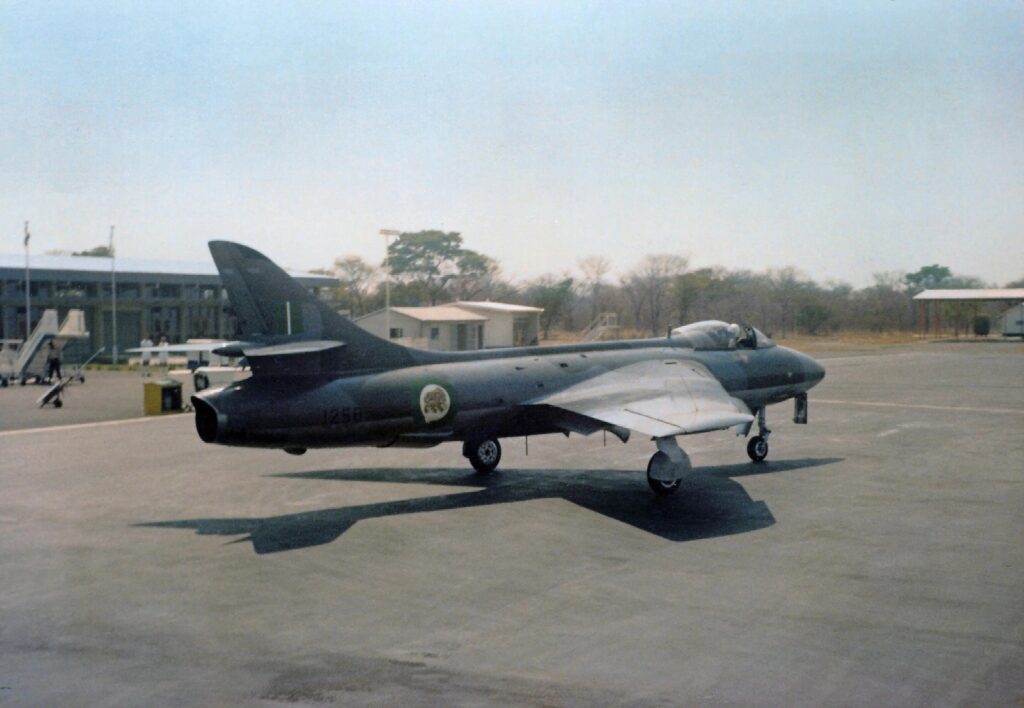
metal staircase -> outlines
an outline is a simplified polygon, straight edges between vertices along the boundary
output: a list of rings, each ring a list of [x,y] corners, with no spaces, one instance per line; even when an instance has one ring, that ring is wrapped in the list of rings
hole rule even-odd
[[[85,330],[84,312],[79,309],[70,309],[63,322],[59,327],[57,309],[47,309],[27,340],[19,349],[13,368],[13,378],[19,379],[23,382],[30,377],[42,378],[46,371],[46,352],[42,350],[48,341],[53,341],[58,350],[62,350],[65,344],[70,340],[88,338],[89,332]]]
[[[619,330],[618,318],[618,314],[614,312],[605,312],[598,315],[583,331],[580,336],[581,341],[588,342],[599,341],[606,338],[612,339],[617,338]]]

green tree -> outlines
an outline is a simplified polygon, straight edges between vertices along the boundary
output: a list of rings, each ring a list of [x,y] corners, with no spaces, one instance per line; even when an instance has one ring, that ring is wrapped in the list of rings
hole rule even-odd
[[[90,249],[78,252],[72,252],[71,256],[111,257],[113,255],[109,246],[101,245]]]
[[[550,327],[560,318],[564,316],[572,301],[574,280],[570,278],[564,278],[560,280],[551,275],[545,275],[532,282],[526,290],[526,296],[531,305],[545,309],[540,316],[540,322],[544,338],[549,338]]]
[[[874,284],[859,291],[852,292],[845,300],[851,311],[856,325],[872,331],[898,331],[907,328],[912,321],[912,300],[905,288],[905,275],[896,271],[875,273],[872,277]]]
[[[948,280],[952,278],[952,273],[948,267],[943,266],[936,264],[925,266],[913,273],[909,273],[903,278],[913,295],[921,291],[944,286]]]
[[[461,279],[471,292],[479,292],[479,287],[474,288],[467,285],[472,282],[478,285],[497,272],[497,264],[493,260],[474,251],[464,248],[460,233],[435,230],[426,230],[413,233],[403,233],[388,247],[388,256],[391,275],[406,284],[420,283],[430,305],[434,305],[447,294],[449,283]]]
[[[713,287],[718,279],[717,274],[710,268],[702,268],[697,270],[684,273],[675,278],[672,287],[672,295],[675,305],[675,322],[680,325],[690,323],[693,319],[693,312],[699,300],[706,299],[713,294]]]
[[[371,285],[377,273],[377,269],[360,257],[355,255],[350,255],[336,259],[329,274],[336,278],[339,282],[335,299],[341,307],[349,310],[354,317],[366,313],[366,307]]]
[[[500,270],[497,261],[487,256],[464,248],[457,262],[458,273],[449,282],[451,292],[459,300],[472,300],[491,295],[495,287],[495,283]]]

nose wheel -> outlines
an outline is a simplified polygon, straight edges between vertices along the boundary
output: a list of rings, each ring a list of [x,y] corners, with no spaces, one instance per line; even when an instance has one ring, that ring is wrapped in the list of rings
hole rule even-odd
[[[747,447],[747,453],[751,460],[755,462],[762,462],[767,457],[769,449],[767,439],[759,435],[749,439]]]
[[[767,427],[766,422],[765,407],[763,406],[757,410],[758,435],[750,439],[747,446],[747,453],[752,461],[758,463],[763,461],[767,456],[769,451],[768,438],[771,432]]]

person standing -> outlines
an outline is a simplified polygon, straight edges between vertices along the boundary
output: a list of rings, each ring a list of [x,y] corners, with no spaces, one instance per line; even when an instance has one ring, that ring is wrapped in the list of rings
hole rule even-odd
[[[52,383],[55,374],[58,381],[62,378],[61,365],[61,355],[60,351],[51,339],[47,345],[47,356],[46,360],[47,364],[47,381]]]
[[[141,353],[142,371],[143,376],[150,376],[149,368],[151,360],[151,351],[146,350],[155,346],[148,333],[140,343],[140,347],[145,350]]]
[[[160,349],[159,354],[159,363],[161,367],[168,367],[169,355],[167,350],[170,345],[166,336],[162,336],[159,345]]]

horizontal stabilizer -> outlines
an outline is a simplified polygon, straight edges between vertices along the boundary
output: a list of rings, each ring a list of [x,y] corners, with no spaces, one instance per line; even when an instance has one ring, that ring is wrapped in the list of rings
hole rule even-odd
[[[346,346],[344,342],[325,340],[299,341],[267,346],[258,346],[244,345],[241,350],[244,356],[249,357],[283,356],[315,353]]]
[[[223,356],[242,356],[240,348],[237,353],[231,353],[238,347],[246,343],[218,341],[214,342],[171,344],[163,346],[157,345],[145,347],[137,347],[123,350],[127,353],[162,354],[186,354],[200,352],[209,352]]]

